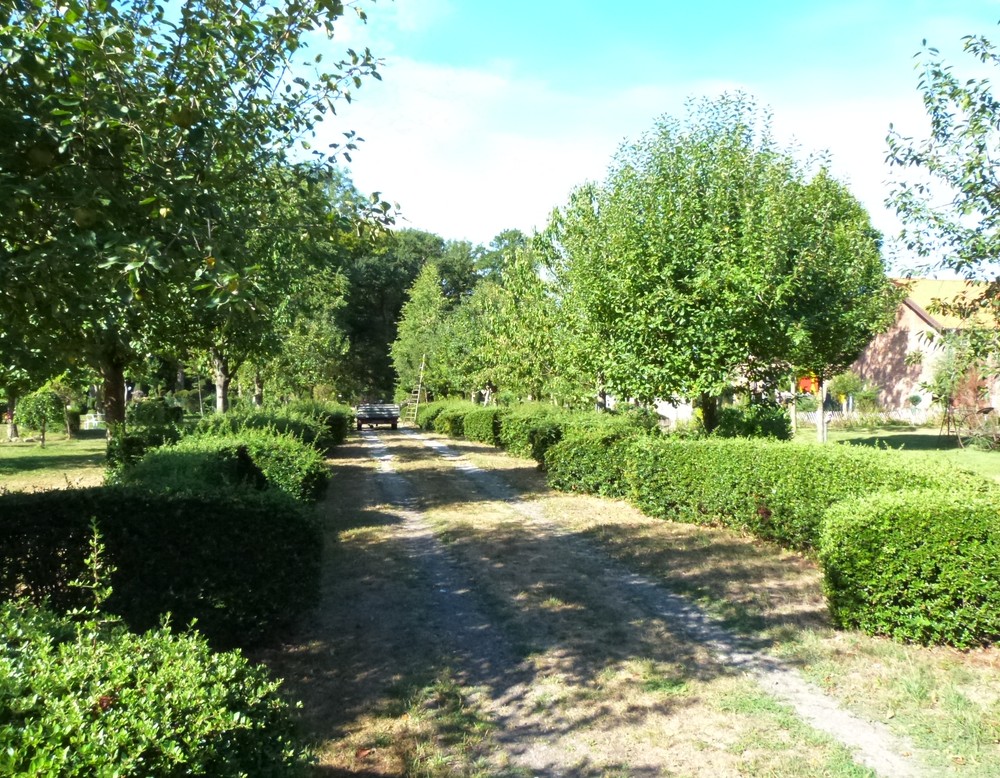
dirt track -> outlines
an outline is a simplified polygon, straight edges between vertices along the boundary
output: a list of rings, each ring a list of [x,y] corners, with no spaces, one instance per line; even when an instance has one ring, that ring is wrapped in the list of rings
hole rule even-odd
[[[322,772],[327,775],[716,776],[757,775],[905,776],[922,774],[914,749],[880,725],[852,716],[765,651],[767,646],[725,630],[688,600],[610,558],[598,544],[563,520],[573,510],[627,511],[623,504],[551,494],[526,463],[511,459],[502,470],[471,464],[481,450],[402,430],[367,434],[338,453],[327,509],[330,552],[323,608],[301,641],[270,659],[303,702],[308,724],[321,743]]]

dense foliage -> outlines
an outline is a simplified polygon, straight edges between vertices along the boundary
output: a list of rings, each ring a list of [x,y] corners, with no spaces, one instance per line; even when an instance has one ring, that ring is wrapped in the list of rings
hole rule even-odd
[[[164,492],[207,492],[240,486],[256,489],[275,488],[298,502],[311,502],[319,499],[325,490],[329,473],[322,454],[315,448],[288,434],[275,434],[267,430],[250,430],[228,435],[197,435],[186,437],[175,445],[159,447],[148,452],[133,466],[125,471],[121,478],[122,482]]]
[[[721,409],[718,419],[718,425],[714,432],[718,437],[769,438],[789,441],[792,437],[791,421],[787,409],[772,403],[761,403],[757,402],[739,406],[728,406]]]
[[[44,448],[47,429],[62,423],[65,415],[65,404],[57,394],[50,390],[42,389],[22,397],[17,405],[15,413],[15,422],[28,429],[40,431],[40,445]]]
[[[847,446],[819,447],[778,441],[709,439],[695,441],[666,439],[639,441],[628,477],[631,494],[637,505],[649,515],[696,523],[720,523],[798,549],[817,548],[824,513],[831,505],[849,498],[879,491],[948,486],[966,483],[986,489],[986,483],[969,476],[935,470],[926,465],[904,462],[890,452]]]
[[[278,684],[238,653],[214,653],[198,635],[176,635],[162,627],[137,636],[118,626],[74,622],[22,601],[0,603],[0,773],[7,775],[55,776],[140,775],[287,776],[305,774],[306,754],[296,734],[289,705],[277,694]]]
[[[477,406],[465,414],[463,421],[463,428],[464,436],[471,440],[496,446],[500,444],[499,434],[501,426],[501,410],[495,406]]]
[[[566,411],[550,404],[534,403],[526,403],[505,410],[501,417],[500,441],[502,446],[514,455],[535,459],[540,465],[544,464],[546,450],[561,439],[564,427],[568,420]]]
[[[230,0],[188,0],[176,8],[143,0],[131,3],[30,0],[0,9],[0,104],[0,197],[6,208],[0,232],[0,315],[4,319],[2,375],[20,381],[6,357],[22,370],[43,370],[29,352],[42,349],[57,374],[78,357],[103,377],[105,413],[111,430],[122,422],[125,398],[124,372],[152,353],[187,359],[195,347],[210,355],[217,385],[224,390],[238,362],[270,350],[282,304],[308,275],[341,263],[356,224],[386,213],[386,203],[344,203],[333,196],[336,156],[353,148],[353,134],[337,149],[311,149],[309,140],[320,121],[334,113],[336,102],[377,70],[371,53],[348,51],[341,61],[324,61],[308,52],[317,35],[331,37],[345,6],[321,0],[251,4]],[[303,144],[311,151],[307,164],[294,160]]]
[[[627,474],[631,466],[631,453],[633,444],[638,436],[651,434],[652,430],[634,416],[611,417],[592,415],[580,419],[565,432],[561,440],[548,448],[545,454],[545,462],[548,484],[563,491],[575,491],[619,498],[628,494]]]
[[[987,499],[970,491],[947,486],[936,489],[872,495],[833,506],[826,515],[820,546],[827,595],[833,617],[842,626],[925,644],[944,643],[965,648],[1000,641],[1000,524],[996,498]]]
[[[313,519],[282,492],[245,489],[176,494],[139,488],[97,488],[0,495],[0,600],[24,596],[62,610],[79,605],[84,594],[69,583],[83,577],[92,521],[106,545],[106,564],[115,569],[110,578],[113,594],[106,604],[110,612],[120,615],[128,626],[139,632],[156,626],[167,612],[175,625],[183,628],[196,619],[198,629],[216,646],[250,645],[274,637],[316,601],[322,537]]]

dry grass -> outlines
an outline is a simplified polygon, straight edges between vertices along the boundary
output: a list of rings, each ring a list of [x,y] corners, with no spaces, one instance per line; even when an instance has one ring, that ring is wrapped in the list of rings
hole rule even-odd
[[[483,468],[500,467],[531,489],[544,495],[548,516],[592,540],[625,564],[688,594],[738,628],[766,640],[775,654],[797,665],[810,678],[851,709],[871,719],[885,722],[894,730],[916,742],[936,772],[982,778],[1000,774],[1000,648],[963,652],[948,649],[911,646],[830,628],[821,588],[822,576],[814,560],[726,530],[665,522],[646,517],[627,504],[579,495],[544,493],[541,474],[520,469],[525,463],[485,447],[464,443],[468,458]]]
[[[644,518],[617,503],[548,492],[533,466],[472,444],[460,444],[461,451],[479,466],[502,471],[506,479],[544,504],[548,519],[557,521],[561,530],[528,520],[509,504],[472,492],[415,440],[394,444],[399,468],[419,487],[424,509],[452,555],[475,580],[478,591],[530,657],[531,678],[515,702],[501,698],[501,722],[505,705],[522,711],[519,728],[498,734],[499,743],[518,757],[519,744],[535,741],[542,732],[547,745],[522,756],[539,765],[577,755],[574,775],[867,775],[841,747],[800,722],[757,689],[753,711],[727,710],[725,700],[749,683],[718,664],[702,647],[672,633],[662,620],[648,617],[640,607],[609,586],[602,556],[580,551],[579,539],[601,543],[627,561],[637,561],[620,551]],[[800,573],[761,587],[754,582],[761,572],[750,542],[682,525],[661,547],[652,528],[640,554],[645,570],[657,564],[655,551],[665,553],[682,541],[685,548],[673,566],[677,582],[697,579],[705,590],[739,594],[777,620],[788,610],[800,615],[792,593],[815,581],[815,570],[795,559]],[[727,566],[743,583],[716,581],[720,566]],[[768,574],[778,563],[788,567],[785,560],[768,560]],[[699,557],[699,564],[681,563]]]

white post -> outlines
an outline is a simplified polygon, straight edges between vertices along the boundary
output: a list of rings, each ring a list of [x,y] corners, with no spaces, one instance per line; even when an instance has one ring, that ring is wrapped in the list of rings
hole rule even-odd
[[[825,402],[827,391],[825,378],[821,378],[819,386],[819,402],[817,426],[817,430],[818,442],[823,443],[827,443],[827,426],[825,406]]]

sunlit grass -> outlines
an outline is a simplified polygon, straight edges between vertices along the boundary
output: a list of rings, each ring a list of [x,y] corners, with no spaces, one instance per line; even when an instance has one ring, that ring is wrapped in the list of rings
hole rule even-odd
[[[64,488],[68,486],[86,486],[99,484],[103,481],[106,443],[104,430],[82,431],[78,437],[68,440],[64,434],[49,434],[44,448],[37,442],[0,442],[0,488],[13,491]]]
[[[959,447],[954,436],[942,431],[939,427],[880,427],[845,429],[831,428],[828,435],[830,442],[851,445],[867,446],[894,450],[901,458],[941,464],[975,473],[994,480],[1000,480],[1000,451],[990,451],[970,446]],[[815,442],[815,428],[800,429],[796,439],[808,442]]]

